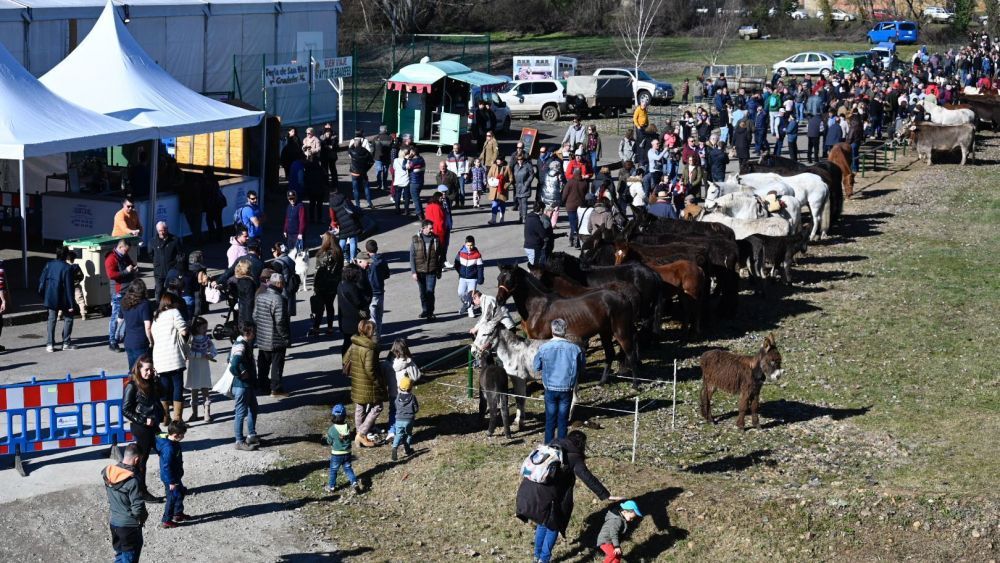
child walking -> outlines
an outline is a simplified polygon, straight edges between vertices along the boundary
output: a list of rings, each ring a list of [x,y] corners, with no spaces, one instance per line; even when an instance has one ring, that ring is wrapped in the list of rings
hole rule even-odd
[[[643,516],[634,500],[627,500],[608,511],[598,536],[597,546],[605,554],[604,563],[622,563],[622,553],[620,545],[621,536],[626,532],[629,523]]]
[[[484,284],[484,268],[483,259],[480,252],[476,247],[475,238],[470,235],[466,237],[464,245],[457,255],[454,263],[459,275],[458,288],[458,294],[461,304],[459,315],[465,314],[472,307],[470,294],[480,285]]]
[[[486,181],[487,171],[480,159],[476,158],[470,171],[472,182],[473,208],[480,208],[480,200],[482,192],[486,190]]]
[[[171,420],[166,432],[156,436],[156,447],[160,462],[160,476],[165,488],[165,506],[161,526],[168,529],[177,527],[179,523],[191,519],[184,512],[183,501],[187,491],[182,482],[184,473],[182,449],[180,442],[184,439],[187,428],[186,424],[180,420]]]
[[[394,342],[387,358],[383,364],[383,372],[388,392],[389,405],[387,441],[393,440],[395,436],[396,409],[395,400],[398,394],[399,384],[406,376],[413,382],[417,382],[422,374],[413,360],[405,338],[397,338]]]
[[[356,493],[362,493],[362,487],[353,470],[351,462],[352,457],[351,452],[354,432],[347,423],[346,410],[343,404],[337,404],[332,408],[331,417],[332,424],[327,431],[326,440],[331,447],[331,453],[328,484],[324,489],[327,493],[331,493],[335,490],[337,478],[340,468],[344,469],[345,474]]]
[[[398,393],[394,402],[396,411],[395,432],[391,454],[391,461],[398,461],[398,447],[402,443],[404,447],[404,451],[407,456],[412,455],[412,430],[415,417],[419,410],[419,404],[416,397],[412,392],[414,382],[408,377],[404,377],[399,383]]]
[[[210,389],[213,385],[210,362],[215,362],[217,351],[211,338],[208,334],[208,321],[202,317],[196,317],[192,322],[192,339],[188,363],[186,386],[191,390],[191,412],[188,422],[201,420],[198,410],[199,394],[204,402],[206,422],[212,422]]]

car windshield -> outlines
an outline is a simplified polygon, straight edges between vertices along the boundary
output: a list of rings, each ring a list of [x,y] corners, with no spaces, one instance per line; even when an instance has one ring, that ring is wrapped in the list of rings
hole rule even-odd
[[[498,91],[501,93],[506,93],[510,92],[513,88],[517,86],[516,84],[512,83],[507,83]]]
[[[638,76],[640,80],[649,81],[653,81],[654,79],[644,71],[640,70],[638,72]]]

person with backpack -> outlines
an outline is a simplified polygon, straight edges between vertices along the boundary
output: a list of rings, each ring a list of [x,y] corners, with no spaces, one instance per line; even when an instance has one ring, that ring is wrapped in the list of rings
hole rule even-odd
[[[522,464],[522,479],[516,495],[516,517],[525,522],[533,522],[536,526],[533,563],[549,563],[559,533],[565,537],[574,507],[573,491],[578,477],[601,501],[621,502],[624,498],[614,496],[587,467],[585,454],[587,438],[583,431],[575,430],[565,437],[536,448]]]
[[[552,319],[551,325],[552,339],[540,347],[533,362],[534,371],[541,373],[544,388],[545,414],[545,444],[552,440],[558,426],[558,438],[566,437],[570,408],[578,378],[586,364],[583,350],[576,344],[566,339],[567,322],[563,319]]]
[[[363,137],[363,130],[359,129],[355,131],[355,138],[350,141],[348,151],[350,159],[350,173],[352,180],[352,192],[356,207],[361,208],[360,195],[361,190],[363,187],[369,210],[373,208],[370,186],[368,182],[368,172],[374,164],[374,158],[370,142]]]
[[[383,124],[379,128],[379,133],[370,140],[372,147],[376,177],[376,189],[383,190],[387,190],[390,183],[390,172],[391,164],[390,151],[393,140],[391,135],[389,134],[387,126]]]

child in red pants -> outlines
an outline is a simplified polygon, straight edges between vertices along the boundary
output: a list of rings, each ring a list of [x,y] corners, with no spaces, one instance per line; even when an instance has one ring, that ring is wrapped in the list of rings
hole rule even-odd
[[[621,536],[627,529],[629,523],[643,516],[635,501],[627,500],[608,512],[599,534],[597,542],[598,548],[605,554],[604,563],[622,563],[620,541]]]

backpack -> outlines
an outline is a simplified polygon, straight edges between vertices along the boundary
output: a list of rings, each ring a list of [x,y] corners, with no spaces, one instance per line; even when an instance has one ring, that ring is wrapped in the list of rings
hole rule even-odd
[[[520,470],[521,476],[530,481],[541,484],[550,484],[563,465],[563,451],[559,446],[539,444],[525,459]]]
[[[242,210],[248,206],[244,205],[237,208],[234,213],[233,218],[233,223],[234,231],[238,233],[241,229],[245,229],[249,231],[248,227],[244,223],[242,219]]]

